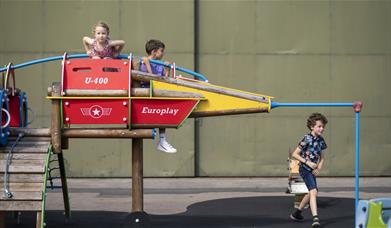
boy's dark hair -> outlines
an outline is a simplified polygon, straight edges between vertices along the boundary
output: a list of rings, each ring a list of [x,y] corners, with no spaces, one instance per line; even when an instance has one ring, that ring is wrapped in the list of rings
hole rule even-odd
[[[316,121],[321,121],[325,126],[328,122],[328,121],[326,117],[320,113],[313,113],[308,117],[307,121],[307,125],[308,129],[312,130],[311,129],[312,126],[313,128],[316,124]]]
[[[152,51],[157,50],[160,48],[165,48],[165,44],[161,41],[159,40],[154,40],[154,39],[147,41],[147,42],[145,46],[146,51],[149,56],[152,52]]]

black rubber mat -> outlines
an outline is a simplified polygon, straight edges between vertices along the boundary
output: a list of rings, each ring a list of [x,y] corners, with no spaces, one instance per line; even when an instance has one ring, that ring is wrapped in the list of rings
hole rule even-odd
[[[300,223],[290,220],[289,215],[293,209],[293,197],[289,196],[283,197],[269,197],[264,196],[258,197],[227,198],[200,202],[188,206],[186,212],[177,214],[171,214],[159,215],[151,214],[147,215],[143,214],[129,215],[128,213],[104,211],[72,211],[72,219],[66,222],[62,212],[58,211],[46,211],[46,220],[47,228],[54,227],[80,227],[84,228],[111,227],[165,227],[169,228],[212,227],[242,228],[269,227],[279,227],[283,228],[294,227],[311,227],[311,215],[309,209],[304,211],[305,221]],[[354,199],[321,197],[318,200],[318,211],[321,221],[322,227],[343,228],[354,226]],[[34,227],[35,223],[35,214],[26,212],[22,214],[20,218],[21,224],[16,224],[16,220],[12,219],[12,214],[7,214],[7,227]]]

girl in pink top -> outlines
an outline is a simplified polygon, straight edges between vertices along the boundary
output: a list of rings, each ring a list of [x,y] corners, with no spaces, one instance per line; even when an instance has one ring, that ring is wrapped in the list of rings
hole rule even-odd
[[[100,21],[95,25],[93,27],[93,31],[94,39],[87,37],[83,37],[83,44],[86,51],[89,56],[94,59],[101,59],[114,58],[119,55],[125,44],[124,40],[110,40],[108,34],[109,36],[109,26],[104,22]]]

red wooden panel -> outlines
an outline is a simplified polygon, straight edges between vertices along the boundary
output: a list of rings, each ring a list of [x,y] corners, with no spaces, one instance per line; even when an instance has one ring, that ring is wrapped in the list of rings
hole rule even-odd
[[[177,100],[143,99],[133,99],[131,108],[132,112],[132,125],[142,124],[149,125],[174,125],[178,126],[190,113],[198,102],[197,100]]]
[[[65,124],[128,124],[129,122],[128,118],[129,114],[129,100],[125,99],[103,99],[99,100],[79,99],[63,99],[63,116]]]
[[[20,96],[17,95],[15,96],[10,95],[8,98],[9,98],[9,110],[11,118],[9,127],[20,127],[21,122],[20,109]],[[5,120],[5,116],[4,115],[3,120]]]
[[[74,59],[72,60],[65,60],[65,65],[63,79],[63,89],[75,89],[98,90],[128,90],[130,86],[129,83],[129,60],[107,59]]]

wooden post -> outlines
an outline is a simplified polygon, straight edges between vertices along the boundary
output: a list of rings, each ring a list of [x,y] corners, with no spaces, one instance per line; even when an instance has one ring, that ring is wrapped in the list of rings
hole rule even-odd
[[[132,139],[132,213],[139,212],[143,212],[143,139],[136,138],[138,139]]]
[[[5,228],[5,211],[0,211],[0,228]]]
[[[61,112],[60,114],[61,109],[60,104],[61,106],[61,100],[59,99],[52,99],[51,128],[51,135],[54,153],[58,153],[57,154],[62,152],[61,145]],[[55,82],[54,82],[51,89],[51,96],[57,97],[61,96],[60,84]]]
[[[59,153],[58,155],[57,153],[58,158],[60,175],[61,177],[62,188],[64,205],[65,214],[66,218],[70,219],[70,209],[69,196],[67,184],[65,167],[64,162],[63,153]]]
[[[39,228],[43,227],[42,224],[43,221],[41,219],[41,213],[43,212],[38,211],[36,214],[36,228]]]

